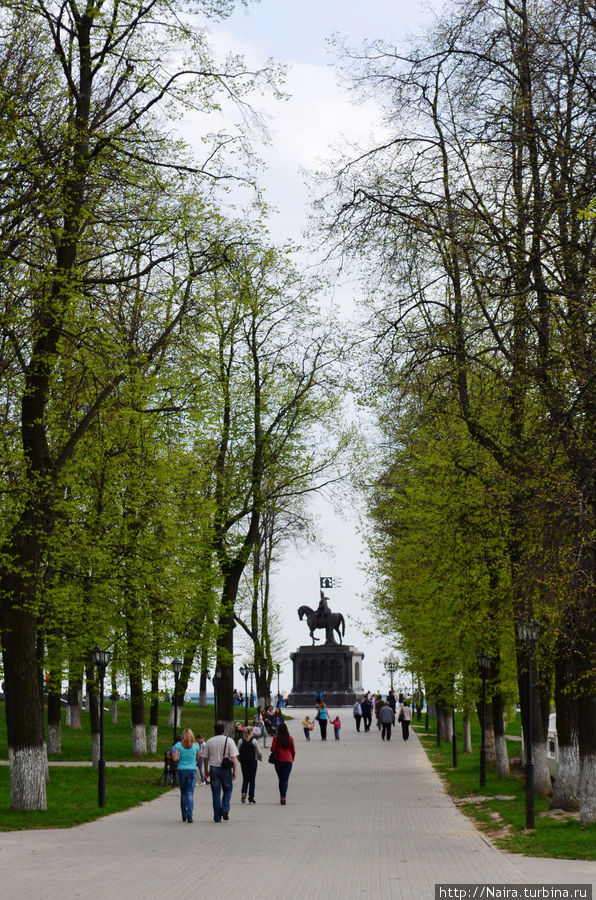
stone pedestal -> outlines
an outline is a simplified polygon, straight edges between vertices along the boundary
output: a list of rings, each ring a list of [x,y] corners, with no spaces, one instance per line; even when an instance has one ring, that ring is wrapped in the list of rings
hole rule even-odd
[[[336,706],[352,706],[359,695],[363,694],[362,681],[362,662],[364,654],[353,646],[343,645],[324,645],[320,646],[302,646],[289,656],[293,663],[293,687],[290,697],[290,703],[294,706],[313,706],[315,702],[315,693],[321,693],[326,704]]]

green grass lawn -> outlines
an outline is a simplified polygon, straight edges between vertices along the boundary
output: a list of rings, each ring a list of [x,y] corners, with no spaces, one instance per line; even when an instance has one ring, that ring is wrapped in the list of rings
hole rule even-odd
[[[98,772],[90,767],[50,767],[50,780],[47,786],[47,811],[11,812],[9,808],[9,766],[0,766],[0,831],[48,828],[67,828],[94,820],[100,817],[124,810],[155,798],[168,789],[159,784],[160,770],[146,767],[107,767],[106,772],[106,805],[102,810],[98,806]]]
[[[462,753],[462,730],[461,717],[457,717],[458,751],[458,766],[454,769],[452,759],[452,745],[443,741],[438,748],[436,744],[436,720],[430,719],[428,733],[424,728],[424,720],[420,723],[414,722],[414,726],[432,763],[440,775],[446,789],[456,803],[497,846],[506,851],[531,856],[595,860],[596,856],[596,825],[582,827],[575,817],[548,814],[550,800],[535,796],[535,831],[525,831],[525,790],[523,770],[518,766],[512,768],[510,778],[499,780],[494,769],[487,765],[486,786],[481,789],[479,785],[479,763],[480,729],[475,723],[472,728],[473,754]],[[520,741],[507,741],[510,759],[520,757]],[[507,727],[507,734],[520,733],[515,721]]]
[[[173,728],[168,725],[171,703],[160,703],[158,732],[158,752],[137,758],[132,756],[132,746],[130,710],[130,701],[118,701],[118,723],[114,726],[110,720],[109,702],[105,705],[104,716],[104,753],[106,761],[137,761],[162,760],[166,748],[172,745]],[[62,761],[76,761],[91,760],[91,738],[88,713],[81,711],[81,729],[71,729],[62,722],[62,754],[49,756],[49,760]],[[213,706],[201,707],[196,703],[190,703],[183,706],[180,731],[185,727],[190,727],[196,735],[203,734],[206,739],[213,735],[214,714]],[[0,703],[0,759],[8,759],[8,752],[4,703]],[[244,708],[235,710],[237,721],[244,722]],[[255,715],[255,710],[249,707],[249,724]],[[149,710],[147,706],[147,732],[149,719]]]
[[[98,806],[98,773],[90,767],[50,767],[50,781],[47,787],[47,810],[43,812],[10,812],[9,767],[3,764],[0,768],[0,831],[39,828],[70,827],[126,809],[152,799],[169,789],[159,784],[162,769],[143,767],[106,767],[106,805],[102,810]],[[107,762],[163,761],[165,750],[172,744],[173,730],[168,724],[171,705],[164,702],[159,706],[158,752],[135,759],[132,754],[130,702],[118,701],[118,723],[114,725],[110,722],[109,701],[104,712],[104,755]],[[88,714],[81,712],[81,729],[72,729],[62,724],[62,754],[48,757],[53,761],[91,761],[91,739]],[[194,703],[184,705],[181,720],[182,728],[191,727],[195,735],[202,734],[207,738],[213,736],[214,714],[213,706],[201,707]],[[8,753],[4,704],[0,702],[0,759],[8,760]],[[244,723],[244,709],[235,709],[235,720]],[[256,711],[249,708],[249,723]],[[147,724],[149,720],[149,710],[147,706]]]

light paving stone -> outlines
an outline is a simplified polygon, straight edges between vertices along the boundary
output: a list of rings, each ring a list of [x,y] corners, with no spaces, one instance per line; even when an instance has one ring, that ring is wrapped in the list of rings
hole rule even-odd
[[[332,733],[324,743],[315,729],[310,742],[305,741],[300,723],[305,711],[292,709],[289,725],[298,749],[285,808],[280,805],[274,768],[266,762],[268,750],[258,768],[255,806],[240,803],[240,783],[235,785],[229,822],[213,823],[210,788],[196,788],[193,825],[181,823],[178,791],[174,789],[151,803],[73,829],[5,833],[0,836],[0,897],[4,900],[117,900],[142,898],[168,900],[198,896],[235,900],[244,892],[264,900],[276,898],[389,898],[397,900],[433,900],[435,883],[468,884],[596,883],[596,862],[532,859],[505,854],[495,849],[457,809],[443,790],[416,736],[403,743],[400,729],[395,729],[391,742],[382,742],[375,726],[370,733],[356,733],[350,710],[340,710],[343,726],[339,743]]]

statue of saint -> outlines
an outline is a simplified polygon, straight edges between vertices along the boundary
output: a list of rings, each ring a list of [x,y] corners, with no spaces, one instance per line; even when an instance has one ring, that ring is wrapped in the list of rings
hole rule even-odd
[[[329,621],[330,609],[328,605],[328,599],[324,594],[323,590],[320,591],[320,601],[316,613],[317,628],[326,629]]]

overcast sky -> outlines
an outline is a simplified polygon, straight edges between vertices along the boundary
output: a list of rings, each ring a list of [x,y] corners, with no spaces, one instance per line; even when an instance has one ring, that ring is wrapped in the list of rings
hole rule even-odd
[[[350,46],[358,47],[367,39],[382,38],[399,43],[409,34],[423,30],[428,4],[413,0],[316,0],[266,0],[237,8],[232,17],[213,29],[213,37],[218,53],[230,51],[242,53],[250,65],[259,66],[269,57],[288,67],[285,89],[290,98],[278,102],[266,97],[256,103],[267,119],[271,140],[270,145],[256,147],[267,167],[260,179],[267,201],[278,210],[271,218],[270,231],[277,244],[289,239],[300,242],[307,223],[310,202],[303,171],[312,169],[346,138],[363,141],[378,128],[378,110],[371,104],[356,107],[340,83],[328,40],[335,32],[343,35]],[[345,642],[364,651],[363,682],[365,689],[388,689],[388,680],[383,671],[382,660],[390,648],[385,638],[368,639],[357,622],[374,625],[366,606],[367,586],[363,568],[365,550],[358,534],[358,512],[349,508],[340,518],[329,503],[317,499],[313,504],[327,549],[310,548],[299,556],[293,551],[287,554],[273,581],[273,592],[279,610],[287,654],[279,685],[288,692],[292,689],[292,669],[288,654],[309,641],[306,625],[298,621],[297,609],[302,603],[316,608],[319,598],[319,574],[342,577],[342,588],[328,592],[331,609],[343,612],[347,622]],[[410,686],[410,676],[398,675],[398,683]],[[244,687],[237,674],[237,688]]]

